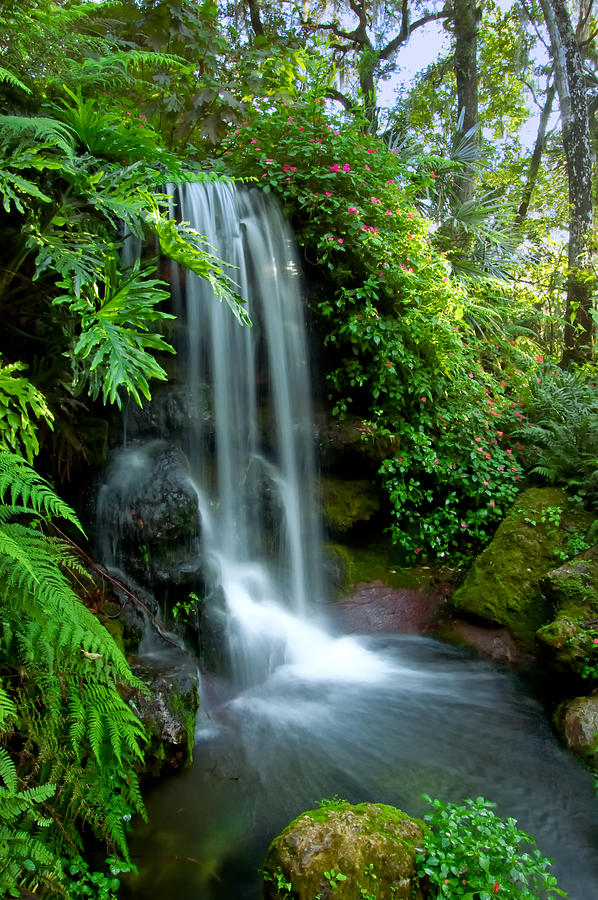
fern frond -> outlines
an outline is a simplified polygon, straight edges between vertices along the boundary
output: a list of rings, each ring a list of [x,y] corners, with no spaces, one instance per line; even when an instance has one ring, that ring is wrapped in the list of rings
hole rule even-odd
[[[50,117],[40,116],[33,117],[10,115],[0,115],[0,131],[2,143],[9,144],[15,141],[37,141],[58,147],[68,158],[74,154],[75,146],[74,136],[70,128],[64,123]]]
[[[4,728],[16,719],[17,715],[16,707],[14,702],[6,691],[0,679],[0,729],[4,730]]]
[[[28,87],[10,71],[0,66],[0,83],[6,83],[23,91],[28,94],[32,93],[31,89]]]
[[[0,777],[4,781],[6,788],[9,792],[14,792],[17,788],[17,774],[14,762],[8,752],[4,747],[0,746]]]
[[[46,480],[41,476],[21,457],[14,453],[0,450],[0,502],[5,502],[5,498],[8,493],[13,505],[19,501],[33,513],[46,517],[56,517],[64,519],[74,526],[83,534],[83,529],[73,509],[57,495]]]

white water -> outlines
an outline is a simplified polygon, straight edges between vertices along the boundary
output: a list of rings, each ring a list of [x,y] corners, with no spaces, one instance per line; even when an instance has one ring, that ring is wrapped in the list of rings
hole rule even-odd
[[[309,377],[298,268],[290,236],[279,212],[255,192],[236,192],[230,186],[185,186],[175,199],[179,215],[193,224],[234,267],[230,273],[241,287],[254,328],[242,328],[202,282],[188,274],[177,301],[181,317],[188,325],[187,343],[182,350],[191,392],[212,385],[213,411],[190,436],[188,450],[200,500],[203,545],[212,570],[212,604],[224,618],[232,677],[205,678],[193,769],[160,785],[149,800],[150,824],[135,831],[132,850],[143,876],[131,889],[137,897],[175,896],[182,900],[255,900],[260,894],[258,868],[270,839],[293,817],[325,796],[393,803],[416,815],[423,814],[422,792],[453,800],[483,794],[535,835],[542,851],[556,857],[556,870],[573,900],[591,900],[598,882],[596,803],[587,771],[556,742],[538,706],[516,680],[457,650],[424,638],[361,638],[330,633],[320,622],[319,605],[325,600],[314,472]]]
[[[312,431],[311,390],[299,267],[291,234],[278,208],[256,191],[238,191],[229,184],[207,185],[186,185],[175,194],[178,215],[205,235],[219,257],[230,263],[230,273],[246,303],[253,327],[241,327],[227,307],[217,303],[208,284],[189,273],[177,303],[187,324],[186,360],[190,390],[210,383],[216,464],[206,452],[206,432],[200,428],[190,438],[189,454],[201,498],[204,551],[213,564],[215,590],[221,591],[225,601],[230,662],[239,685],[262,680],[279,665],[312,657],[315,647],[331,646],[331,639],[307,620],[315,618],[323,597],[321,546]]]

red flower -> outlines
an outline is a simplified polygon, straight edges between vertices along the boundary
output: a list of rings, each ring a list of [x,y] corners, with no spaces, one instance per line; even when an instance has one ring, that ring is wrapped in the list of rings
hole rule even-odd
[[[494,893],[498,893],[499,889],[499,883],[497,882],[494,883],[493,891]]]

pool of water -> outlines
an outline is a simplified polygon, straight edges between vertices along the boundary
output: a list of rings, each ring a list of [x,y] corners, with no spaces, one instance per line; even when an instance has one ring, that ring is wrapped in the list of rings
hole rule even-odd
[[[149,824],[136,826],[131,852],[141,874],[126,885],[124,895],[139,898],[167,897],[182,900],[255,900],[260,897],[259,867],[271,839],[296,815],[334,794],[352,801],[389,802],[416,816],[426,813],[423,792],[449,801],[481,795],[497,804],[497,813],[516,817],[520,828],[535,836],[541,852],[555,860],[553,871],[572,900],[590,900],[598,895],[598,806],[591,776],[581,762],[558,744],[539,705],[518,678],[460,650],[421,636],[349,637],[338,637],[300,660],[281,665],[263,681],[238,692],[223,679],[207,679],[197,729],[194,766],[187,772],[159,783],[148,795]]]

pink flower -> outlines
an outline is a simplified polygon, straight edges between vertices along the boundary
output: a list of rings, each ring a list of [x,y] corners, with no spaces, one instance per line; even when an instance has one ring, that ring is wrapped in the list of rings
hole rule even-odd
[[[140,114],[139,117],[140,120],[143,121],[147,121],[147,116]]]
[[[422,396],[420,399],[423,403],[427,402],[427,400],[426,396]]]
[[[335,164],[331,166],[330,165],[330,170],[335,172],[340,170],[340,166],[336,164]]]
[[[594,644],[598,644],[598,638],[594,638],[593,641]]]
[[[343,170],[348,172],[349,170],[350,172],[350,165],[347,163],[343,165]]]
[[[332,196],[332,193],[328,191],[325,192],[328,197]]]
[[[339,238],[338,241],[339,244],[343,244],[343,238]]]
[[[369,171],[370,170],[370,166],[367,164],[365,164],[365,169]]]
[[[359,212],[357,208],[353,207],[349,207],[348,210],[351,213],[358,214]]]
[[[416,553],[420,553],[421,552],[421,548],[417,547],[415,551]],[[367,152],[372,152],[370,151],[369,151]]]

